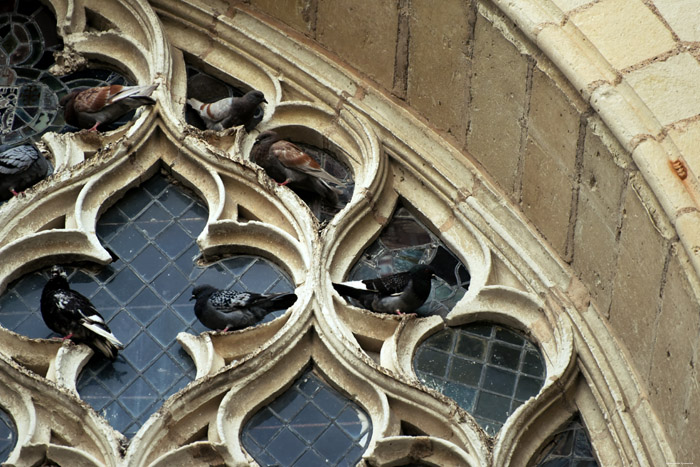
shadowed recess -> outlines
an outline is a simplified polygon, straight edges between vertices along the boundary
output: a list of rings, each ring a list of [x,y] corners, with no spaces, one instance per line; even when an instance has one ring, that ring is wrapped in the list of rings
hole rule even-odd
[[[596,467],[599,465],[594,456],[592,446],[584,425],[581,420],[578,413],[573,418],[554,434],[552,438],[546,445],[537,458],[535,465],[538,467]]]
[[[469,412],[489,435],[494,436],[509,416],[521,405],[540,391],[546,377],[545,362],[539,349],[520,333],[501,326],[485,323],[476,323],[443,330],[431,336],[421,343],[414,357],[413,364],[417,377],[426,385],[455,400],[459,406]]]
[[[444,317],[464,295],[470,284],[470,275],[466,267],[444,244],[440,239],[429,230],[406,208],[399,206],[392,217],[379,236],[363,253],[348,275],[348,280],[362,280],[410,270],[414,265],[421,263],[430,265],[435,269],[437,278],[433,278],[430,296],[418,310],[419,314],[438,314]]]
[[[166,399],[192,381],[196,373],[193,362],[175,339],[179,332],[199,333],[207,330],[195,317],[190,296],[194,284],[209,283],[217,287],[243,291],[271,293],[294,291],[293,284],[276,265],[262,258],[244,255],[233,256],[204,267],[197,263],[200,253],[195,241],[207,223],[208,214],[203,204],[185,189],[172,183],[163,175],[157,174],[139,186],[130,190],[100,217],[96,230],[100,240],[118,259],[97,271],[93,265],[66,268],[71,287],[89,298],[107,321],[114,334],[126,346],[114,363],[95,357],[88,362],[80,375],[77,386],[80,395],[108,420],[114,428],[131,437]],[[0,324],[18,333],[36,338],[57,337],[44,324],[39,311],[40,294],[49,276],[47,269],[24,276],[10,285],[0,299]],[[285,312],[280,310],[266,317],[266,322]]]
[[[371,422],[367,413],[350,400],[331,387],[312,371],[308,370],[283,394],[258,412],[245,424],[241,434],[243,447],[260,465],[293,466],[297,467],[329,465],[336,466],[355,466],[360,460],[370,440],[372,431]]]

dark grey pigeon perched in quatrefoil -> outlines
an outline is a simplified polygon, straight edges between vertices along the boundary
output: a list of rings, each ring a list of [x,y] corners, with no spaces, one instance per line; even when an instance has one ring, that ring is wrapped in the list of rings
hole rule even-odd
[[[208,129],[218,131],[235,126],[244,125],[246,131],[250,132],[257,124],[261,120],[258,107],[262,103],[267,103],[262,92],[256,90],[248,92],[244,95],[240,97],[229,97],[210,103],[204,103],[194,98],[190,98],[186,101],[200,116]]]
[[[340,295],[357,300],[362,307],[374,312],[396,314],[412,313],[424,304],[430,294],[432,277],[435,275],[432,266],[418,264],[408,271],[385,276],[378,278],[332,284]]]
[[[243,329],[259,322],[268,314],[274,311],[288,308],[296,302],[297,296],[293,293],[282,293],[266,295],[246,292],[226,291],[219,290],[209,285],[200,285],[193,289],[191,300],[196,300],[194,308],[196,316],[200,322],[210,329],[223,331]]]
[[[4,201],[9,199],[42,180],[53,171],[53,167],[37,149],[32,145],[27,144],[8,148],[4,147],[0,147],[0,192],[0,201]]]

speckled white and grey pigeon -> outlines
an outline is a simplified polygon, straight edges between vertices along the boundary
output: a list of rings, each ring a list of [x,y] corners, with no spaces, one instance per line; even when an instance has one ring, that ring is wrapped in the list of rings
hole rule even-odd
[[[229,97],[210,103],[204,103],[194,98],[190,98],[186,101],[200,116],[208,129],[218,131],[235,126],[243,125],[248,133],[260,122],[258,106],[262,103],[268,103],[265,99],[264,95],[261,91],[253,90],[240,97]]]
[[[418,264],[408,271],[385,276],[378,278],[332,284],[340,295],[357,300],[362,307],[374,312],[403,314],[415,312],[427,299],[431,290],[431,281],[434,274],[433,268],[428,265]]]
[[[113,334],[103,318],[98,312],[88,298],[70,288],[65,271],[59,265],[51,268],[51,277],[43,288],[40,304],[43,320],[50,329],[78,343],[83,343],[112,360],[116,359],[118,351],[123,349],[123,345]]]
[[[115,121],[132,110],[144,105],[153,105],[157,102],[150,97],[154,90],[158,87],[158,83],[150,85],[130,86],[114,85],[75,90],[61,98],[59,103],[64,109],[64,120],[71,125],[83,129],[97,130],[98,125],[106,125]]]
[[[297,296],[293,293],[280,293],[267,295],[254,293],[219,290],[210,285],[198,285],[193,290],[191,300],[196,300],[194,307],[195,313],[200,322],[210,329],[223,331],[243,329],[259,322],[268,314],[274,311],[288,308],[296,302]]]
[[[8,148],[0,148],[0,192],[0,201],[7,200],[42,180],[52,172],[53,168],[47,159],[32,145],[27,144]]]
[[[337,187],[331,187],[329,183],[344,186],[344,182],[325,171],[313,158],[296,145],[281,138],[276,132],[269,130],[258,135],[251,151],[252,160],[264,169],[268,175],[281,185],[288,185],[293,188],[313,192],[333,206],[338,205],[338,197],[341,192]]]

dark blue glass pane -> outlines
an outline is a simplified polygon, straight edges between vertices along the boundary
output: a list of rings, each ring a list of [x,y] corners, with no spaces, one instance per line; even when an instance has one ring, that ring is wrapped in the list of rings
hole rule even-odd
[[[0,408],[0,461],[6,460],[15,446],[17,439],[17,430],[11,417],[5,411]]]
[[[523,402],[538,393],[544,383],[544,360],[540,351],[528,340],[515,331],[486,323],[475,323],[442,330],[422,342],[417,350],[413,360],[414,369],[418,378],[427,386],[439,391],[455,400],[463,409],[471,413],[484,430],[491,435],[495,435],[510,414]]]
[[[282,395],[254,415],[244,426],[241,438],[244,447],[253,458],[261,465],[268,465],[270,457],[274,458],[276,463],[281,466],[332,465],[355,465],[360,459],[369,442],[371,435],[371,426],[367,414],[354,403],[330,387],[312,372],[308,370]]]
[[[438,314],[444,317],[462,297],[470,285],[470,276],[466,267],[459,259],[446,248],[442,241],[421,223],[404,207],[399,206],[392,217],[379,236],[364,252],[360,259],[353,267],[348,276],[348,280],[370,279],[389,274],[406,271],[418,263],[430,264],[436,271],[437,277],[433,279],[431,292],[427,301],[417,311],[418,315],[429,314]]]
[[[535,465],[539,467],[548,466],[579,467],[579,466],[594,467],[598,465],[593,454],[593,449],[585,429],[578,414],[577,413],[564,427],[554,434],[552,438],[542,450],[538,456]]]

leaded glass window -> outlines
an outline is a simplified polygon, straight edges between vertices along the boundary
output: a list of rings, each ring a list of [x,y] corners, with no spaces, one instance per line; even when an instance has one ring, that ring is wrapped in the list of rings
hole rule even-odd
[[[534,464],[538,467],[596,467],[599,465],[595,458],[589,437],[579,415],[576,415],[560,430],[556,433],[548,444],[542,451],[538,457],[539,460]]]
[[[260,257],[239,255],[210,264],[201,264],[196,238],[207,222],[207,210],[196,197],[161,174],[156,174],[141,185],[130,190],[100,217],[97,226],[98,238],[114,256],[114,261],[106,267],[68,268],[70,286],[90,299],[125,347],[115,362],[94,358],[85,366],[77,383],[78,392],[119,431],[131,437],[165,400],[195,378],[195,369],[192,361],[176,340],[178,332],[200,333],[207,330],[195,317],[190,297],[193,284],[208,283],[218,288],[265,293],[293,291],[293,284],[274,264]],[[28,337],[58,337],[44,325],[39,312],[39,298],[49,273],[39,271],[17,280],[0,299],[0,324]],[[269,321],[285,312],[281,309],[265,317],[264,321]]]
[[[519,333],[504,327],[485,323],[477,323],[443,330],[431,336],[422,343],[416,353],[413,362],[415,371],[419,379],[428,386],[439,391],[455,400],[459,405],[473,415],[485,431],[493,436],[517,407],[539,392],[544,383],[546,369],[543,357],[539,349]]]
[[[430,264],[436,271],[436,277],[432,282],[432,290],[425,304],[418,309],[419,313],[446,315],[465,294],[470,282],[470,274],[466,267],[444,244],[441,240],[428,229],[405,207],[399,206],[389,222],[378,237],[364,252],[360,259],[350,271],[348,280],[357,280],[368,279],[408,270],[417,263]]]
[[[26,0],[7,0],[0,9],[0,95],[0,143],[10,145],[37,139],[42,134],[49,131],[62,132],[76,129],[64,123],[63,114],[58,103],[61,97],[75,88],[101,86],[115,84],[131,84],[120,74],[111,70],[100,69],[100,63],[93,69],[83,70],[61,77],[55,76],[48,71],[54,63],[53,52],[63,49],[62,40],[56,34],[56,24],[51,10],[36,1]],[[132,112],[100,130],[105,131],[118,127],[131,119],[136,111]]]
[[[299,466],[355,466],[360,459],[370,440],[372,431],[370,420],[366,412],[326,383],[312,371],[306,371],[286,392],[255,414],[244,427],[242,438],[244,447],[260,465]]]
[[[14,447],[17,440],[17,431],[14,423],[10,416],[0,407],[0,461],[4,461],[8,456]]]
[[[58,28],[47,7],[33,0],[13,0],[0,4],[0,135],[4,144],[43,138],[60,171],[29,196],[0,205],[0,323],[2,399],[18,445],[9,455],[31,465],[94,463],[91,459],[134,465],[247,464],[251,456],[264,465],[354,465],[363,458],[375,465],[501,465],[516,451],[538,451],[518,429],[560,418],[560,379],[579,385],[568,404],[603,421],[621,450],[643,436],[630,425],[615,426],[608,407],[592,407],[589,376],[604,393],[610,337],[579,353],[592,336],[563,286],[571,279],[517,211],[456,148],[343,64],[273,26],[246,1],[219,12],[206,2],[115,0],[71,3],[73,15],[62,14]],[[90,297],[126,347],[114,364],[45,338],[54,336],[41,321],[37,307],[49,264],[66,262],[72,287]],[[132,119],[131,114],[103,131],[68,134],[56,103],[72,88],[128,81],[159,84],[147,116],[121,132],[107,131]],[[271,129],[304,148],[331,173],[347,182],[337,207],[272,184],[249,159],[256,132]],[[429,263],[439,273],[420,318],[360,313],[333,292],[331,281],[370,278],[406,270],[418,263]],[[265,318],[269,323],[231,333],[203,332],[188,298],[193,284],[236,290],[297,293],[298,301],[286,316],[283,309]],[[263,89],[268,99],[256,130],[202,131],[186,104],[188,95],[208,100],[240,94],[249,89]],[[578,442],[580,431],[566,429],[543,452],[542,462],[589,462]],[[47,72],[62,44],[55,31],[65,35],[66,56],[87,61],[87,67],[60,78]],[[492,440],[448,400],[426,386],[442,392],[470,412]],[[586,379],[575,365],[586,359]]]

